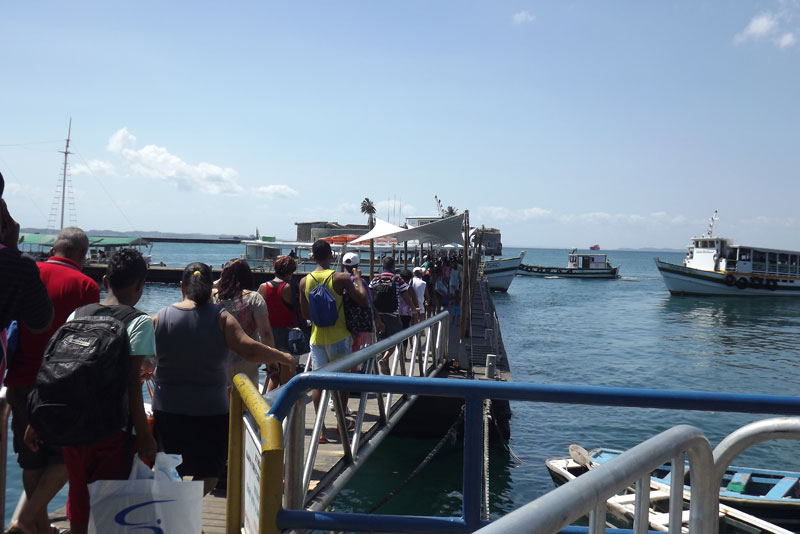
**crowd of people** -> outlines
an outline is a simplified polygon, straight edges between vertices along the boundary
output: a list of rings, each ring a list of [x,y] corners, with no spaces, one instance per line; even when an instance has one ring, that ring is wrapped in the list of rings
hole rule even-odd
[[[0,259],[5,279],[0,292],[0,336],[7,397],[12,411],[13,446],[20,466],[26,499],[8,533],[52,534],[46,510],[51,499],[69,481],[67,512],[73,534],[87,533],[90,510],[88,483],[103,479],[127,479],[135,455],[152,464],[158,450],[183,455],[178,474],[203,481],[205,493],[214,490],[226,469],[230,388],[235,374],[243,373],[258,385],[260,366],[265,366],[269,391],[289,381],[296,371],[299,353],[308,351],[313,370],[378,340],[386,338],[448,306],[455,316],[461,281],[457,257],[427,256],[411,270],[397,271],[393,256],[383,258],[381,272],[368,282],[362,277],[358,253],[343,255],[340,272],[332,268],[331,244],[319,239],[311,247],[316,269],[298,281],[296,258],[284,255],[275,262],[275,277],[256,289],[248,263],[239,258],[227,262],[215,283],[210,266],[196,261],[185,267],[180,284],[180,300],[150,316],[134,308],[143,295],[147,266],[140,252],[132,249],[118,250],[110,259],[102,282],[106,297],[100,302],[100,286],[80,271],[90,243],[80,228],[65,228],[57,235],[49,259],[38,264],[17,249],[19,227],[2,198],[2,178],[0,174]],[[29,416],[29,399],[52,338],[64,324],[89,316],[109,316],[121,320],[128,338],[127,393],[127,424],[90,443],[63,445],[48,438]],[[152,421],[148,421],[143,405],[143,383],[152,380]],[[8,346],[7,334],[13,330],[17,324],[20,338],[17,347]],[[389,373],[386,356],[378,360],[382,372]],[[315,409],[319,411],[320,391],[312,392]],[[328,441],[325,428],[319,441]]]

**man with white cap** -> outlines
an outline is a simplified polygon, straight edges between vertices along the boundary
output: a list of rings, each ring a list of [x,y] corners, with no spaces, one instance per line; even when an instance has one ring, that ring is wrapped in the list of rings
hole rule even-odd
[[[411,283],[411,289],[415,292],[419,306],[418,310],[420,319],[426,317],[426,305],[429,297],[427,289],[427,284],[422,277],[423,277],[423,268],[418,266],[413,268],[413,277]]]

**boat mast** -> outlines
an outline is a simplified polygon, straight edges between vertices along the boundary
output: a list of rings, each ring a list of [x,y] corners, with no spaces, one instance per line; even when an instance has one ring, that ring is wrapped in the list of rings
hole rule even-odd
[[[68,135],[65,146],[65,151],[58,151],[64,154],[64,160],[62,176],[61,197],[61,206],[60,229],[64,229],[64,214],[65,206],[66,184],[66,179],[68,164],[68,155],[72,154],[69,150],[71,131],[71,118],[69,119]]]
[[[713,237],[713,228],[716,221],[718,219],[717,214],[717,210],[715,210],[713,215],[710,219],[709,227],[708,232],[708,237]]]

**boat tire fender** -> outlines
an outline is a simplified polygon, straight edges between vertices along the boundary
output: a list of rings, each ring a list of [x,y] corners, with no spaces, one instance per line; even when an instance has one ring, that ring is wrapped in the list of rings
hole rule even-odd
[[[726,285],[731,286],[732,286],[736,284],[736,280],[735,276],[731,274],[727,274],[724,279]]]
[[[749,285],[746,277],[740,277],[736,282],[736,287],[740,289],[745,289]]]
[[[769,279],[767,280],[766,281],[766,286],[768,289],[773,291],[777,289],[778,284],[778,280],[774,279]]]

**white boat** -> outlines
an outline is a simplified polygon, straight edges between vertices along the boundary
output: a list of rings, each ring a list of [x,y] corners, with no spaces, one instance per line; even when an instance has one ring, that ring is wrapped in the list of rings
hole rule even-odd
[[[742,534],[765,534],[770,533],[791,534],[791,531],[764,520],[743,512],[735,508],[719,503],[719,532]],[[650,498],[649,531],[669,531],[669,505],[670,485],[650,479]],[[635,511],[635,494],[632,488],[627,491],[614,496],[607,501],[607,521],[613,526],[619,528],[631,528]],[[576,478],[576,474],[587,470],[573,459],[568,458],[551,458],[546,461],[547,468],[557,486]],[[684,511],[681,532],[688,532],[688,510],[691,497],[690,488],[683,491]]]
[[[693,238],[681,266],[655,258],[656,265],[670,293],[676,295],[780,296],[800,296],[800,252],[794,251],[734,244],[730,239],[719,237],[711,237],[710,233],[706,236]]]
[[[526,251],[522,251],[518,257],[513,257],[497,258],[493,256],[485,257],[481,265],[481,269],[484,275],[487,279],[489,290],[506,292],[511,284],[524,257]]]
[[[578,253],[575,248],[569,253],[567,267],[553,267],[521,264],[516,274],[527,276],[546,277],[583,278],[618,278],[619,266],[612,266],[606,254],[588,254]]]

